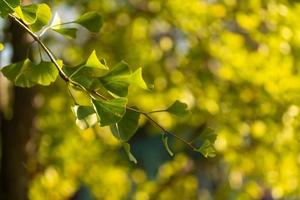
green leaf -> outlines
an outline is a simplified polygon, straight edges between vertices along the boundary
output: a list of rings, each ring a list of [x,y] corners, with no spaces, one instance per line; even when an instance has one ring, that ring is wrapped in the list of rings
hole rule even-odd
[[[177,100],[170,106],[170,107],[166,109],[166,111],[174,115],[176,115],[180,117],[182,117],[188,114],[187,106],[188,108],[187,104],[181,102]]]
[[[63,67],[63,70],[69,78],[75,82],[76,82],[88,89],[95,89],[99,87],[100,83],[98,79],[97,79],[93,77],[98,77],[102,75],[108,71],[109,69],[105,64],[104,60],[99,60],[97,56],[95,51],[93,51],[87,60],[82,64],[76,67]]]
[[[92,11],[84,14],[74,21],[74,23],[77,23],[89,30],[91,32],[99,32],[99,31],[102,26],[102,18],[100,14],[96,12]]]
[[[0,44],[0,51],[1,51],[5,48],[3,44],[1,42]]]
[[[55,81],[59,73],[54,64],[50,62],[41,61],[37,66],[28,59],[27,59],[24,61],[9,65],[5,67],[1,70],[5,77],[6,77],[10,80],[13,81],[16,86],[25,87],[31,87],[37,84],[45,85],[45,86],[50,84],[51,82]]]
[[[127,98],[115,98],[117,99],[107,100],[97,100],[93,99],[92,102],[93,105],[100,120],[100,125],[102,126],[111,125],[117,123],[121,120],[124,115],[126,111]]]
[[[142,68],[138,68],[134,73],[133,72],[129,80],[129,82],[130,84],[135,85],[143,89],[148,89],[147,85],[144,80],[142,76]]]
[[[7,16],[9,13],[13,13],[14,12],[14,8],[21,4],[20,0],[0,0],[0,16],[3,17],[7,17]]]
[[[130,161],[135,162],[133,163],[137,164],[137,160],[136,159],[133,155],[130,150],[131,149],[130,144],[126,143],[123,143],[123,147]]]
[[[35,23],[37,19],[37,13],[38,5],[36,4],[30,4],[32,5],[23,6],[19,6],[15,8],[15,11],[17,15],[25,24],[30,25]]]
[[[215,150],[212,145],[207,139],[203,144],[202,146],[197,149],[194,149],[195,151],[200,152],[203,156],[207,158],[208,157],[215,157],[216,155]]]
[[[203,156],[208,157],[213,157],[216,155],[215,150],[213,146],[215,141],[217,137],[217,136],[212,129],[208,128],[202,132],[195,142],[200,143],[200,147],[195,149],[194,150],[203,154]]]
[[[127,96],[128,92],[129,83],[128,82],[130,76],[130,72],[129,67],[126,62],[120,62],[109,72],[104,76],[100,78],[99,79],[99,80],[103,85],[106,89],[118,96],[123,97]]]
[[[111,131],[115,137],[123,142],[125,142],[129,140],[136,132],[138,128],[138,124],[140,115],[141,114],[133,110],[127,109],[126,108],[126,112],[122,119],[117,123],[110,126]]]
[[[97,116],[93,108],[89,106],[82,106],[76,105],[72,107],[72,109],[76,117],[76,123],[80,129],[84,129],[83,130],[88,128],[94,126],[97,122],[98,121]]]
[[[174,154],[169,147],[168,143],[168,139],[167,134],[162,134],[162,137],[163,143],[166,149],[170,156],[173,156]]]
[[[77,38],[76,37],[77,33],[77,29],[75,28],[62,28],[58,29],[51,29],[54,31],[58,33],[71,39]]]
[[[34,32],[36,32],[40,30],[46,25],[49,23],[52,16],[50,7],[46,4],[42,3],[43,4],[33,4],[25,6],[20,6],[15,9],[15,11],[17,15],[24,23],[28,25],[30,29]]]
[[[38,4],[38,8],[36,12],[37,18],[36,22],[34,24],[30,25],[30,29],[34,32],[36,32],[43,28],[43,27],[49,23],[52,17],[52,15],[50,7],[46,4],[42,3],[44,4]]]
[[[106,70],[110,70],[109,69],[106,65],[104,60],[99,60],[97,56],[96,51],[94,50],[87,60],[86,64],[84,65],[87,67],[93,68],[102,69],[106,71]]]

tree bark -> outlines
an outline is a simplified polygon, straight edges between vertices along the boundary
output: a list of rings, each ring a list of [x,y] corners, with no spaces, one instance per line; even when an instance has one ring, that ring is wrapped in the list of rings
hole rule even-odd
[[[22,200],[27,199],[29,175],[27,168],[28,152],[29,143],[32,136],[34,135],[35,129],[33,125],[33,120],[36,113],[33,103],[33,99],[36,93],[34,89],[27,89],[16,87],[13,88],[14,97],[12,105],[13,115],[12,119],[9,120],[4,118],[0,109],[0,116],[1,124],[0,122],[1,146],[1,155],[0,190],[0,199],[15,200]],[[12,39],[13,55],[12,62],[23,60],[26,56],[28,47],[30,43],[29,37],[18,25],[12,22],[10,29]]]

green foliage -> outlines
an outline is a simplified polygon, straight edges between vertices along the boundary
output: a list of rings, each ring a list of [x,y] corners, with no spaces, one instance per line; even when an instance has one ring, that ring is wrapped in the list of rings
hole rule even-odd
[[[122,97],[120,98],[118,98],[110,100],[98,100],[92,99],[92,102],[95,110],[98,116],[100,121],[100,125],[103,126],[111,125],[119,122],[122,118],[126,111],[126,109],[127,99]]]
[[[111,92],[116,95],[123,97],[127,96],[128,92],[130,72],[129,67],[126,62],[120,62],[114,67],[113,67],[111,71],[104,76],[99,79],[99,80],[104,87]]]
[[[25,60],[14,64],[13,64],[6,66],[5,67],[1,69],[1,71],[5,77],[12,81],[16,86],[25,87],[31,87],[37,84],[43,85],[46,86],[55,81],[59,73],[53,63],[49,62],[42,61],[38,64],[37,65],[32,62],[28,59]]]
[[[46,4],[34,4],[23,6],[18,2],[14,2],[10,5],[5,1],[1,1],[6,5],[2,8],[1,13],[10,12],[15,11],[12,15],[17,23],[36,40],[49,57],[52,62],[47,62],[41,61],[37,66],[28,59],[24,61],[6,66],[2,70],[3,74],[17,86],[24,87],[31,87],[37,84],[47,85],[56,80],[58,74],[71,86],[86,94],[91,101],[92,107],[84,105],[78,105],[75,98],[73,97],[75,105],[72,109],[76,117],[76,124],[82,129],[86,129],[98,122],[97,116],[99,119],[100,126],[109,126],[114,136],[122,142],[126,142],[136,133],[139,123],[140,114],[144,115],[164,131],[163,138],[163,142],[170,155],[173,155],[168,146],[167,131],[158,123],[153,120],[149,113],[143,112],[137,109],[127,107],[127,98],[130,84],[144,89],[148,89],[142,75],[142,67],[132,73],[127,63],[121,62],[111,69],[107,67],[105,60],[98,58],[95,49],[91,54],[86,61],[79,65],[74,67],[65,66],[62,62],[55,60],[53,54],[43,43],[40,37],[44,35],[48,30],[52,30],[64,36],[75,39],[77,30],[76,28],[64,27],[64,25],[71,24],[78,24],[86,28],[91,32],[98,32],[102,26],[102,18],[100,14],[96,12],[89,12],[82,15],[74,21],[62,23],[58,14],[55,15],[50,25],[49,23],[52,17],[51,8]],[[179,101],[177,101],[165,110],[163,110],[175,115],[182,116],[187,114],[187,105]],[[197,150],[204,154],[212,156],[212,153],[207,153],[208,147],[212,145],[213,141],[207,145],[203,149]],[[131,161],[135,161],[130,152],[130,148],[127,143],[124,147]],[[192,145],[183,139],[180,140],[183,141],[193,149]],[[34,34],[40,31],[39,35]]]
[[[212,129],[207,128],[202,132],[195,142],[199,144],[200,147],[195,149],[195,151],[197,151],[201,153],[206,157],[214,157],[216,154],[215,150],[213,146],[215,142],[216,138],[217,140],[217,136],[215,133]]]
[[[188,113],[187,106],[186,104],[181,102],[177,100],[177,101],[174,102],[171,106],[166,109],[166,111],[174,115],[176,115],[182,117],[187,115]]]
[[[54,31],[58,33],[71,39],[77,38],[76,37],[77,33],[77,29],[75,28],[61,28],[57,29],[51,29]]]
[[[97,116],[93,108],[94,107],[86,106],[82,106],[76,105],[72,107],[72,109],[75,115],[76,119],[76,123],[79,128],[83,129],[83,130],[91,127],[95,125],[98,121]]]
[[[89,30],[91,32],[99,32],[99,31],[102,26],[102,18],[100,14],[92,11],[93,12],[89,12],[82,15],[77,19],[73,22],[76,23],[77,23]]]
[[[30,4],[32,5],[24,6],[19,6],[15,8],[15,11],[17,15],[25,24],[29,26],[30,29],[34,32],[36,32],[40,30],[50,22],[52,16],[51,11],[51,10],[47,4]]]
[[[95,51],[93,51],[86,61],[78,66],[74,67],[63,67],[63,71],[68,75],[70,79],[88,89],[92,89],[95,85],[96,86],[98,82],[99,81],[94,78],[100,76],[107,71],[108,71],[108,67],[99,60],[97,56]]]
[[[111,129],[113,135],[118,139],[123,142],[126,142],[134,135],[138,128],[138,125],[140,114],[139,112],[127,108],[126,111],[125,115],[122,118],[118,123],[110,125],[110,129]]]
[[[8,14],[13,12],[15,7],[18,7],[16,6],[20,5],[20,0],[9,0],[11,1],[5,0],[0,0],[0,16],[3,17],[7,17]]]

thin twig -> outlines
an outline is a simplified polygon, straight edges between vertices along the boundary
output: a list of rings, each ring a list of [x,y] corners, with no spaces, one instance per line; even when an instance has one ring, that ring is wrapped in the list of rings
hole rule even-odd
[[[161,110],[157,110],[148,112],[148,114],[151,114],[163,112],[167,112],[167,110],[165,109]]]

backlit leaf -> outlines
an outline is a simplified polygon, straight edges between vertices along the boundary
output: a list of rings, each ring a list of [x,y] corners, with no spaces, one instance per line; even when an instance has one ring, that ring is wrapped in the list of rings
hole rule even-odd
[[[58,33],[71,39],[77,38],[76,37],[77,33],[77,29],[75,28],[62,28],[58,29],[51,29],[54,31]]]
[[[217,137],[217,136],[212,129],[208,128],[204,130],[194,142],[195,144],[196,142],[198,146],[199,144],[199,148],[194,149],[194,150],[203,154],[203,156],[208,157],[214,157],[215,155],[214,143]]]
[[[127,99],[125,98],[115,98],[117,99],[107,100],[97,100],[93,99],[92,102],[93,105],[100,120],[100,125],[102,126],[111,125],[119,122],[125,114],[126,110]]]
[[[128,82],[130,76],[130,72],[129,67],[126,62],[120,62],[109,72],[104,76],[100,78],[99,79],[99,80],[103,85],[106,89],[115,94],[119,96],[123,97],[127,96],[128,92],[129,83]]]
[[[84,14],[74,21],[74,22],[79,24],[87,29],[92,32],[99,32],[99,31],[102,26],[102,18],[100,14],[96,12],[92,11]]]
[[[96,124],[98,120],[97,121],[97,116],[93,108],[89,106],[82,106],[76,105],[72,107],[72,109],[76,117],[76,124],[77,124],[79,128],[83,129],[87,129],[87,128],[91,127]]]
[[[138,124],[140,115],[141,114],[137,112],[129,109],[126,109],[126,112],[122,119],[117,123],[110,126],[110,128],[114,136],[118,139],[124,142],[128,141],[136,132],[138,128]]]
[[[18,17],[21,18],[24,23],[28,25],[30,29],[34,32],[36,32],[43,28],[43,27],[49,23],[52,16],[50,7],[46,4],[42,3],[43,4],[33,4],[25,6],[20,6],[15,9],[15,11]]]
[[[144,80],[142,76],[142,68],[138,68],[135,72],[131,74],[129,81],[130,84],[135,85],[143,89],[148,89],[147,85]]]
[[[87,60],[82,64],[78,66],[74,67],[64,67],[63,70],[69,77],[72,80],[78,83],[88,89],[93,89],[98,88],[100,84],[99,80],[94,78],[94,77],[98,77],[102,75],[108,71],[109,69],[102,60],[99,60],[97,56],[95,51],[93,51]],[[98,86],[96,87],[93,86]]]
[[[166,109],[166,111],[172,114],[176,115],[180,117],[182,117],[188,114],[187,106],[188,105],[177,100],[170,106],[170,107]]]
[[[6,77],[10,80],[13,81],[16,86],[25,87],[31,87],[34,85],[39,84],[44,85],[48,85],[52,82],[55,81],[59,73],[53,63],[43,61],[38,64],[37,65],[33,63],[28,59],[24,61],[9,65],[5,67],[1,70],[5,77]]]
[[[36,32],[43,28],[46,25],[50,22],[52,15],[50,7],[46,4],[42,3],[44,4],[38,4],[38,8],[36,12],[37,18],[34,24],[30,25],[30,29],[34,32]]]
[[[13,13],[14,12],[14,8],[21,4],[20,0],[0,0],[0,16],[3,17],[7,17],[7,16],[9,13]]]

